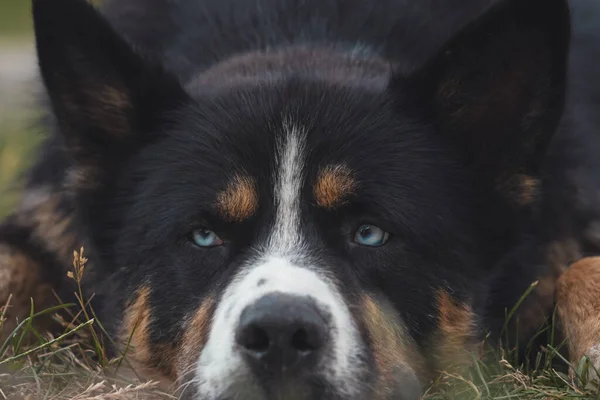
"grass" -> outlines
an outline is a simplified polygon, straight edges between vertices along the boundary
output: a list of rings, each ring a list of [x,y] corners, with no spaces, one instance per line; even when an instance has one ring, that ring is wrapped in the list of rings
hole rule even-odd
[[[23,320],[10,334],[5,342],[0,344],[0,399],[98,400],[119,399],[173,399],[173,396],[160,390],[157,382],[142,382],[127,360],[127,351],[115,358],[107,358],[105,348],[110,338],[82,293],[80,283],[85,270],[86,259],[82,249],[74,254],[73,268],[67,275],[77,283],[76,304],[65,304],[38,312],[32,306],[29,317]],[[559,345],[553,345],[553,327],[547,327],[541,331],[549,337],[549,345],[536,357],[532,368],[519,367],[514,357],[514,351],[496,351],[484,343],[481,357],[473,356],[473,363],[463,375],[443,373],[424,395],[422,400],[479,399],[522,399],[535,400],[558,399],[600,399],[599,381],[589,380],[589,364],[586,359],[576,366],[569,366],[558,352]],[[64,327],[63,333],[55,338],[37,330],[32,322],[45,316],[52,316],[53,320]],[[3,328],[4,311],[10,304],[10,298],[8,304],[0,309],[0,332]],[[571,368],[570,374],[557,369],[556,364]],[[26,337],[33,337],[32,341],[26,342]]]
[[[31,8],[31,4],[30,0],[2,0],[0,7],[0,38],[6,41],[11,41],[27,39],[32,36],[32,23],[30,14]]]
[[[21,174],[32,164],[34,152],[43,137],[38,130],[26,124],[33,121],[36,117],[35,113],[18,110],[12,110],[0,110],[0,220],[10,212],[18,200],[19,195],[22,184]]]
[[[24,93],[15,94],[11,92],[6,94],[12,98],[0,98],[0,220],[9,213],[17,201],[22,184],[21,175],[32,163],[34,158],[34,152],[42,138],[40,130],[32,125],[39,116],[36,111],[19,105],[28,102]]]
[[[19,176],[31,163],[31,156],[40,139],[39,132],[30,125],[36,115],[29,106],[32,93],[30,87],[25,87],[24,82],[16,81],[11,74],[4,75],[9,70],[19,70],[22,66],[9,63],[18,62],[19,58],[13,61],[12,54],[32,51],[33,32],[30,12],[31,4],[30,0],[0,0],[0,220],[11,210],[17,200],[20,187]]]
[[[9,339],[0,343],[0,400],[7,399],[91,400],[108,399],[170,399],[174,398],[157,390],[157,382],[141,382],[122,356],[110,361],[105,356],[102,327],[79,293],[80,304],[63,304],[59,307],[45,310],[35,310],[32,305],[29,317],[23,320],[9,335],[5,335],[4,312],[10,305],[10,298],[6,304],[0,304],[0,332]],[[42,138],[41,131],[34,126],[38,113],[29,107],[31,90],[24,82],[15,85],[9,76],[0,76],[0,222],[13,208],[17,202],[22,184],[20,176],[34,162],[34,152]],[[21,50],[29,51],[33,37],[29,0],[0,0],[0,60],[6,62],[5,56]],[[33,322],[49,316],[64,327],[62,334],[56,337],[37,331]],[[78,280],[85,269],[82,256],[78,253],[73,270],[73,279]]]
[[[111,359],[107,359],[105,340],[108,336],[89,304],[89,299],[83,297],[80,284],[85,268],[86,260],[82,249],[74,254],[73,268],[67,275],[77,283],[76,304],[68,304],[59,302],[59,306],[36,312],[32,304],[29,316],[19,323],[0,346],[0,399],[98,400],[119,399],[173,399],[174,397],[158,389],[158,382],[142,382],[127,361],[126,352],[118,357]],[[56,337],[37,330],[33,322],[41,318],[52,316],[54,323],[60,324],[64,329],[63,333]],[[6,305],[0,307],[0,333],[3,328],[5,311],[10,305],[10,297]]]

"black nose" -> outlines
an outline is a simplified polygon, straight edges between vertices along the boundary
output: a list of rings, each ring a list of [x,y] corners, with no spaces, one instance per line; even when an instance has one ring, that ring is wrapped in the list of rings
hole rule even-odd
[[[242,312],[236,334],[236,340],[246,360],[252,368],[273,373],[281,373],[298,368],[309,368],[315,365],[328,339],[328,326],[325,319],[321,314],[315,301],[309,298],[282,294],[271,294],[263,297],[247,307]]]

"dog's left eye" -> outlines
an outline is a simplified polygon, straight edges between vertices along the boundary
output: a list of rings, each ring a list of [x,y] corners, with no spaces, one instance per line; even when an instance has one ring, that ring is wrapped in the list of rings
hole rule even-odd
[[[366,246],[376,247],[385,244],[389,238],[389,233],[378,227],[374,225],[362,225],[356,233],[354,237],[354,241],[359,244]]]
[[[192,239],[195,245],[199,247],[210,247],[219,246],[223,244],[223,242],[216,233],[210,230],[206,229],[197,229],[192,232]]]

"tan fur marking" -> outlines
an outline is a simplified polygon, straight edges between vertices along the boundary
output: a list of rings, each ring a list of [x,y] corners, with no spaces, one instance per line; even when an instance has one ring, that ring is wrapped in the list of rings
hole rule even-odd
[[[0,343],[15,328],[17,324],[29,315],[32,297],[34,301],[34,310],[39,311],[53,304],[52,288],[41,280],[39,265],[25,254],[6,245],[0,245],[0,315],[2,315],[2,308],[7,307],[4,313],[5,320],[0,335]],[[37,324],[47,323],[38,319]]]
[[[59,255],[59,260],[65,260],[65,269],[69,268],[71,263],[73,251],[80,247],[74,232],[70,231],[72,223],[73,216],[60,210],[61,193],[53,192],[51,187],[39,187],[28,189],[24,194],[17,215],[17,222],[24,226],[32,227],[35,234],[51,251]]]
[[[123,350],[127,349],[126,356],[129,361],[137,372],[142,374],[145,378],[159,381],[163,387],[168,387],[177,379],[174,369],[175,360],[177,353],[175,345],[164,344],[160,346],[151,346],[149,339],[152,314],[150,304],[150,289],[144,285],[137,292],[136,299],[126,309],[124,313],[123,326],[121,337]],[[128,342],[130,347],[126,347]]]
[[[180,377],[182,377],[190,372],[190,368],[193,366],[202,350],[207,342],[210,329],[211,318],[215,303],[214,298],[208,295],[203,301],[200,306],[189,321],[185,329],[182,345],[180,349],[180,354],[177,361],[177,365]]]
[[[573,365],[577,366],[582,357],[586,355],[591,358],[597,369],[600,367],[600,257],[589,257],[581,260],[571,266],[561,277],[557,282],[556,289],[557,314],[559,319],[559,323],[567,338],[570,358]]]
[[[210,320],[214,306],[214,298],[209,296],[201,304],[197,310],[190,318],[186,326],[181,340],[172,343],[156,345],[151,345],[149,339],[152,314],[149,302],[150,294],[150,288],[145,286],[138,289],[136,300],[125,310],[121,340],[124,349],[127,343],[130,343],[126,356],[135,370],[146,378],[160,381],[163,388],[173,390],[185,381],[189,374],[194,372],[193,367],[207,340],[210,327]]]
[[[251,217],[255,213],[258,208],[258,194],[254,180],[250,177],[237,175],[230,183],[223,192],[219,193],[217,200],[217,204],[219,211],[223,217],[234,222],[239,222]]]
[[[509,201],[513,204],[519,207],[526,207],[532,205],[538,199],[539,185],[539,180],[532,176],[523,174],[515,174],[508,177],[501,177],[496,184],[496,190]]]
[[[149,363],[151,356],[151,350],[148,343],[148,333],[151,315],[151,311],[149,307],[149,299],[150,289],[147,287],[143,287],[138,290],[136,299],[126,310],[124,315],[123,326],[125,342],[126,344],[130,337],[130,345],[128,351],[127,356],[134,359],[139,362],[144,363]]]
[[[475,349],[475,345],[476,319],[470,304],[460,302],[455,299],[447,292],[443,290],[438,293],[438,316],[439,332],[438,345],[436,349],[437,368],[446,371],[455,367],[461,367],[471,363],[472,357],[468,352]]]
[[[328,209],[332,209],[343,204],[345,200],[355,189],[356,183],[350,170],[344,165],[329,165],[319,171],[315,185],[313,190],[316,201],[319,206]]]
[[[401,380],[406,373],[417,375],[421,382],[426,382],[430,378],[425,368],[425,362],[419,353],[414,342],[408,335],[404,326],[396,314],[386,308],[390,307],[379,302],[369,295],[362,295],[361,314],[372,343],[372,349],[379,378],[376,384],[376,398],[387,398],[402,384]]]
[[[74,95],[70,93],[63,93],[62,99],[62,103],[68,108],[69,112],[75,115],[85,115],[88,121],[94,126],[103,128],[105,134],[115,137],[124,137],[132,133],[131,117],[131,113],[133,106],[130,100],[130,95],[125,87],[112,84],[100,86],[95,82],[85,82],[80,85],[84,92],[78,93]]]
[[[130,100],[128,95],[121,90],[110,86],[105,86],[99,91],[98,96],[102,101],[102,103],[108,106],[112,107],[116,109],[124,109],[132,107]]]
[[[519,205],[524,206],[534,203],[537,197],[538,187],[538,180],[531,176],[525,175],[518,175],[519,184],[518,185],[519,189],[516,197],[516,201]]]
[[[102,184],[101,177],[102,173],[99,167],[92,165],[78,164],[67,168],[65,175],[65,187],[69,190],[85,189],[89,190],[101,188]]]
[[[132,129],[130,117],[132,106],[129,99],[129,94],[117,88],[110,86],[105,86],[100,88],[96,93],[90,93],[90,95],[95,97],[99,102],[96,107],[92,106],[88,115],[93,119],[96,126],[106,127],[109,131],[106,133],[116,136],[124,137],[132,134]]]

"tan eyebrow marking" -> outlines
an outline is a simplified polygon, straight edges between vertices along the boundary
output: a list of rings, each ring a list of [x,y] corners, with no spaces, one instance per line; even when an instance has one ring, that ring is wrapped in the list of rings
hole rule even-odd
[[[221,215],[228,220],[234,222],[240,222],[252,216],[258,208],[258,195],[255,180],[248,176],[236,175],[223,191],[218,194],[217,199],[217,206]]]
[[[343,204],[349,195],[353,193],[356,187],[356,182],[349,168],[345,165],[337,164],[339,165],[329,165],[319,171],[316,182],[313,189],[315,198],[318,206],[329,209],[332,209]]]

